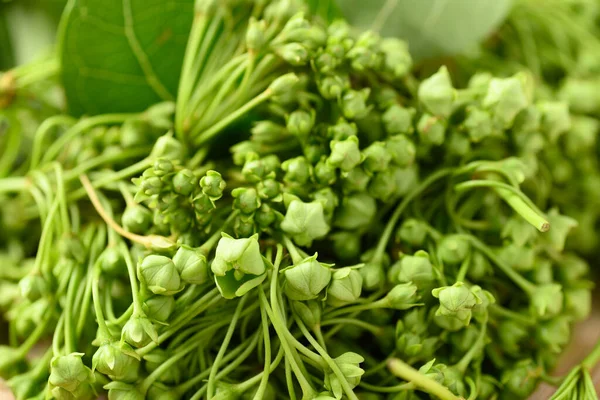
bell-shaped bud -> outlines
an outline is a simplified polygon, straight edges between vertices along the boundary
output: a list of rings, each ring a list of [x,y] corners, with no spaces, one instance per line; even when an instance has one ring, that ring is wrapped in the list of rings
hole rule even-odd
[[[199,249],[195,249],[185,246],[181,246],[173,258],[173,261],[182,281],[186,283],[199,285],[208,282],[209,280],[208,264],[205,256]]]
[[[410,282],[406,283],[400,284],[394,286],[382,300],[385,302],[386,307],[399,310],[405,310],[422,304],[417,302],[420,296],[417,293],[418,287]]]
[[[335,125],[330,126],[328,129],[328,137],[335,140],[339,141],[343,141],[351,137],[355,137],[358,133],[358,129],[355,123],[350,123],[342,118],[340,118]]]
[[[160,255],[152,254],[145,257],[138,266],[138,277],[148,288],[153,294],[168,295],[172,295],[178,292],[181,288],[181,279],[173,262],[170,258]]]
[[[243,214],[249,215],[253,213],[260,207],[261,203],[260,199],[257,192],[255,188],[239,187],[234,189],[231,193],[234,198],[234,208],[238,210]]]
[[[280,223],[280,228],[286,233],[292,236],[293,240],[299,245],[304,246],[310,246],[313,240],[322,238],[328,233],[330,229],[325,217],[323,204],[317,200],[307,203],[294,199],[288,204],[284,220]]]
[[[123,341],[134,347],[139,348],[143,347],[152,342],[158,343],[158,334],[156,329],[150,320],[144,315],[135,315],[135,312],[123,326],[121,337]]]
[[[397,165],[401,167],[406,167],[412,165],[416,156],[416,148],[414,143],[409,138],[401,134],[397,135],[391,136],[386,140],[385,144],[387,151],[392,158],[392,161]]]
[[[202,188],[203,193],[210,197],[214,201],[218,200],[222,195],[226,187],[226,182],[222,178],[221,174],[214,170],[210,170],[200,179],[200,185]]]
[[[304,302],[300,301],[293,301],[292,306],[296,315],[301,318],[302,322],[307,325],[311,329],[319,325],[321,321],[322,307],[322,302],[315,300],[314,300]]]
[[[329,287],[327,289],[327,302],[335,307],[338,307],[350,303],[356,302],[360,297],[362,290],[362,286],[363,278],[358,270],[361,266],[347,267],[334,270]]]
[[[560,214],[556,208],[552,208],[547,214],[547,218],[550,224],[551,228],[548,232],[544,234],[544,238],[546,238],[554,250],[558,252],[562,252],[564,248],[567,238],[572,229],[574,229],[578,224],[576,220],[567,216]]]
[[[572,288],[565,290],[564,296],[565,300],[565,309],[568,314],[574,318],[574,320],[579,321],[585,320],[590,314],[592,306],[592,296],[591,289],[587,287],[580,288]]]
[[[335,215],[334,222],[335,226],[343,229],[350,230],[358,229],[367,226],[373,219],[377,211],[377,205],[374,198],[365,193],[360,193],[344,197],[341,204],[338,208]]]
[[[530,359],[524,359],[510,367],[505,369],[500,378],[503,385],[503,395],[505,394],[514,398],[526,398],[534,391],[538,384],[540,377],[540,375],[543,370]]]
[[[299,81],[299,77],[294,73],[288,73],[275,79],[269,86],[268,90],[275,96],[279,96],[291,93],[295,91],[295,86]]]
[[[513,320],[503,320],[498,326],[498,337],[503,348],[508,354],[519,355],[522,350],[521,348],[532,335],[528,327],[517,321]]]
[[[317,85],[319,92],[323,98],[329,100],[333,100],[340,99],[343,92],[347,90],[349,86],[349,80],[337,74],[335,75],[328,75],[321,77],[317,78]]]
[[[472,310],[476,305],[481,304],[482,300],[478,297],[462,282],[456,282],[454,285],[437,288],[432,290],[432,295],[439,299],[440,305],[435,315],[440,315],[455,318],[466,326],[469,324],[472,316]]]
[[[329,236],[332,240],[333,250],[336,256],[337,257],[343,260],[351,260],[357,258],[361,253],[361,241],[362,237],[355,231],[338,231]]]
[[[428,235],[428,228],[425,222],[416,219],[410,218],[403,221],[403,222],[396,232],[396,242],[402,244],[406,243],[412,246],[417,247],[422,247]]]
[[[188,196],[192,194],[197,188],[198,182],[198,177],[189,169],[182,169],[175,174],[172,181],[173,187],[174,192],[181,195]]]
[[[442,66],[434,75],[422,81],[418,91],[418,96],[420,103],[424,106],[427,111],[436,116],[443,118],[448,118],[451,114],[453,110],[456,97],[456,92],[452,85],[450,76],[446,67]]]
[[[490,81],[486,95],[483,100],[483,106],[491,111],[493,115],[493,119],[499,123],[505,129],[511,127],[518,113],[526,108],[530,102],[530,98],[524,81],[519,74],[509,78],[494,78]]]
[[[311,166],[307,159],[302,156],[297,157],[293,158],[287,160],[282,163],[282,168],[285,172],[284,181],[291,183],[296,183],[301,185],[305,184],[310,180],[311,172]]]
[[[302,301],[316,299],[329,284],[332,276],[330,265],[321,263],[317,259],[317,254],[305,259],[298,263],[287,268],[282,271],[286,279],[284,289],[284,293],[292,300],[297,300]]]
[[[341,99],[340,104],[344,117],[351,120],[361,119],[367,116],[370,111],[370,106],[367,105],[367,100],[371,91],[367,88],[359,91],[348,89]]]
[[[248,27],[246,33],[246,44],[249,51],[256,52],[261,50],[265,46],[266,40],[266,21],[262,20],[258,20],[252,16],[248,22]]]
[[[331,153],[328,159],[328,163],[333,166],[337,167],[346,172],[350,171],[362,162],[362,155],[359,148],[359,141],[357,136],[351,136],[348,138],[340,141],[336,140],[332,140],[330,143]]]
[[[411,71],[413,62],[406,42],[397,38],[387,37],[380,40],[380,49],[383,53],[384,59],[383,68],[395,78],[401,78]]]
[[[536,335],[537,342],[543,345],[551,351],[557,353],[563,350],[570,340],[571,334],[571,318],[564,316],[560,316],[541,323],[537,326]]]
[[[23,298],[33,302],[48,294],[49,292],[49,286],[47,282],[41,275],[37,274],[28,274],[19,281],[19,287],[21,295]]]
[[[127,343],[117,342],[112,342],[101,345],[94,354],[92,360],[92,371],[96,370],[114,380],[125,382],[135,382],[139,376],[138,372],[140,363],[140,359],[136,352]]]
[[[87,366],[85,366],[82,360],[83,353],[71,353],[64,356],[55,356],[50,363],[50,375],[47,382],[53,387],[59,387],[71,393],[77,392],[78,387],[88,385],[96,380],[95,379],[93,373]]]
[[[438,146],[443,144],[445,139],[446,125],[446,121],[426,113],[421,116],[417,125],[417,128],[420,140],[425,144],[429,145]]]
[[[378,172],[385,171],[389,165],[392,160],[392,156],[388,151],[386,147],[384,142],[374,142],[363,150],[363,161],[362,166],[365,171],[372,174]]]
[[[550,284],[544,284],[537,286],[535,290],[530,295],[530,306],[535,315],[543,319],[547,319],[557,315],[562,311],[564,298],[561,284],[552,283]]]
[[[326,162],[326,157],[323,156],[319,162],[315,165],[314,170],[314,177],[317,183],[323,185],[333,185],[337,179],[337,175],[335,167]]]
[[[386,202],[397,195],[398,189],[397,181],[395,175],[395,171],[398,167],[394,167],[374,174],[368,186],[367,190],[369,195],[376,199]]]
[[[364,372],[360,365],[365,359],[357,353],[350,352],[346,352],[333,360],[343,374],[346,381],[350,386],[352,388],[357,387]],[[338,376],[332,372],[330,372],[325,375],[324,387],[333,393],[336,399],[341,399],[344,393],[342,385],[339,380]]]
[[[152,212],[145,207],[138,204],[127,205],[122,216],[122,224],[125,229],[133,233],[140,234],[145,234],[149,231],[153,221],[153,217]]]
[[[117,381],[113,381],[103,386],[104,389],[108,391],[108,396],[109,400],[146,400],[146,396],[140,391],[138,387],[132,384]]]
[[[161,322],[166,322],[169,318],[175,308],[175,300],[173,296],[165,296],[155,295],[145,300],[142,307],[144,312],[147,316],[153,320]]]
[[[431,285],[434,282],[435,278],[433,266],[429,258],[429,254],[424,251],[420,250],[412,255],[405,255],[397,262],[399,266],[398,274],[395,279],[399,282],[412,282],[420,288],[427,287]]]
[[[552,143],[555,143],[561,135],[569,131],[571,127],[571,119],[568,104],[564,102],[550,102],[548,101],[537,104],[537,107],[541,114],[541,126],[542,130]]]
[[[467,256],[470,250],[470,246],[468,240],[464,236],[458,235],[446,235],[440,242],[437,250],[439,256],[443,262],[452,265],[461,264]]]
[[[289,114],[287,118],[286,125],[288,132],[296,136],[303,137],[307,136],[311,131],[314,125],[316,115],[313,109],[309,114],[309,112],[302,110],[297,110]]]
[[[119,248],[114,246],[110,246],[103,251],[98,258],[98,265],[103,274],[113,277],[123,276],[127,271],[127,266],[125,262],[125,258]]]
[[[487,111],[474,107],[467,107],[466,112],[466,117],[463,123],[463,125],[469,136],[470,142],[476,143],[480,142],[484,139],[493,135],[495,131],[491,114]]]
[[[358,192],[358,193],[366,191],[366,190],[371,179],[370,175],[365,172],[361,166],[357,166],[348,172],[344,172],[341,174],[342,180],[342,186],[344,193],[353,193]]]

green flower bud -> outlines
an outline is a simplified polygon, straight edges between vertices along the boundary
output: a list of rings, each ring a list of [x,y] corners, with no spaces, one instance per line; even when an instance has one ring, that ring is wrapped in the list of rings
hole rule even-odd
[[[306,47],[299,43],[290,43],[284,44],[275,48],[275,52],[285,61],[289,64],[293,66],[301,66],[306,65],[309,60],[309,55],[308,51]]]
[[[528,247],[520,247],[513,243],[511,243],[498,250],[498,257],[514,269],[518,271],[532,271],[535,267],[536,258],[535,249]]]
[[[364,370],[359,367],[360,363],[364,362],[364,358],[358,354],[351,352],[346,352],[333,360],[343,375],[347,383],[349,384],[351,388],[357,387],[364,372]],[[335,399],[341,399],[344,392],[341,384],[337,375],[332,372],[325,374],[324,387],[333,393]]]
[[[271,177],[262,181],[257,184],[257,191],[260,198],[265,199],[272,199],[274,200],[281,199],[281,184]]]
[[[364,227],[368,225],[372,221],[376,214],[377,210],[377,205],[375,199],[365,193],[361,193],[344,197],[341,204],[337,209],[333,223],[337,227],[348,230],[352,230]]]
[[[266,23],[264,20],[260,20],[260,21],[253,17],[250,17],[246,34],[246,45],[249,51],[256,52],[262,50],[266,43]]]
[[[150,374],[158,368],[173,355],[166,350],[160,348],[156,348],[149,353],[143,356],[145,369]],[[175,363],[161,373],[157,378],[159,382],[171,384],[172,383],[180,382],[182,377],[182,370],[177,363]]]
[[[232,190],[231,194],[234,198],[234,208],[247,215],[254,213],[260,206],[261,202],[257,192],[255,188],[238,187]]]
[[[210,170],[201,178],[200,183],[203,193],[210,197],[214,201],[218,200],[222,196],[223,192],[226,187],[226,182],[222,178],[221,174],[216,171]]]
[[[71,353],[64,356],[55,356],[50,363],[50,374],[48,382],[52,387],[59,387],[69,392],[73,393],[80,387],[94,382],[94,376],[91,370],[85,366],[82,360],[83,353]]]
[[[313,200],[321,202],[323,206],[323,210],[328,222],[330,221],[332,217],[334,212],[339,204],[339,197],[331,187],[326,187],[315,192],[310,196]]]
[[[364,170],[362,167],[358,166],[348,172],[342,173],[342,183],[343,189],[345,193],[362,192],[366,191],[371,178]]]
[[[199,249],[195,249],[185,246],[181,246],[173,258],[173,262],[183,282],[191,284],[196,284],[200,285],[209,281],[208,264],[205,256]]]
[[[277,221],[280,217],[282,218],[281,214],[275,210],[265,203],[266,204],[262,204],[261,208],[255,213],[254,218],[255,222],[263,229],[265,229],[269,227]]]
[[[551,228],[544,236],[548,241],[552,248],[558,252],[562,252],[564,249],[565,243],[571,230],[575,228],[578,224],[576,220],[567,216],[559,214],[558,209],[554,208],[547,213],[547,217],[550,224]]]
[[[384,268],[381,263],[370,262],[366,262],[364,266],[358,270],[363,278],[363,289],[370,291],[375,290],[381,288],[385,283],[385,277]]]
[[[183,397],[175,389],[164,384],[159,382],[154,382],[148,390],[147,395],[147,400],[179,400]],[[218,388],[215,395],[219,395]],[[219,385],[220,381],[216,383]]]
[[[120,144],[125,149],[148,144],[152,140],[157,138],[153,134],[151,126],[145,121],[137,119],[129,119],[122,124],[120,131]]]
[[[102,387],[108,391],[108,400],[146,400],[146,396],[140,392],[138,388],[134,385],[122,382],[114,381],[107,384]]]
[[[438,254],[443,262],[452,265],[456,265],[464,261],[468,254],[470,249],[469,241],[461,235],[447,235],[440,241],[438,248]]]
[[[472,316],[472,310],[476,305],[481,304],[482,300],[478,297],[462,282],[456,282],[454,285],[437,288],[432,290],[432,295],[440,300],[440,306],[435,314],[455,318],[460,321],[466,326],[469,324]]]
[[[288,73],[275,79],[269,86],[268,90],[275,96],[279,96],[289,94],[294,91],[296,85],[299,81],[298,76],[294,73]]]
[[[412,282],[420,288],[426,287],[432,284],[435,279],[434,270],[428,255],[425,251],[420,250],[412,255],[405,255],[397,262],[399,266],[399,272],[396,278],[398,282]]]
[[[326,49],[321,49],[316,57],[312,62],[313,68],[321,74],[332,74],[337,68],[340,64],[341,60],[335,56],[336,50]]]
[[[321,263],[317,261],[317,253],[311,257],[309,257],[296,264],[282,270],[286,279],[284,288],[284,292],[289,299],[303,301],[316,299],[319,295],[329,284],[332,278],[331,265]]]
[[[45,279],[41,276],[37,274],[28,274],[19,281],[19,287],[21,295],[23,298],[33,302],[48,294],[49,292],[49,286]]]
[[[542,344],[551,351],[557,353],[561,352],[568,343],[571,335],[570,322],[570,317],[561,316],[541,323],[537,327],[536,332],[536,336],[538,343]]]
[[[411,282],[407,283],[399,284],[394,286],[383,299],[386,305],[386,307],[398,310],[405,310],[421,304],[416,302],[420,299],[417,293],[418,287]]]
[[[122,224],[125,229],[133,233],[140,234],[144,234],[148,232],[151,226],[153,221],[153,217],[152,212],[143,206],[135,204],[126,207],[123,213],[122,218]]]
[[[416,113],[416,110],[412,108],[405,108],[397,104],[393,104],[388,108],[382,116],[382,121],[386,131],[389,135],[410,134],[414,131],[413,124],[413,119]]]
[[[445,122],[437,117],[432,116],[428,114],[423,114],[418,123],[417,128],[420,140],[424,143],[430,145],[438,146],[444,144],[445,136],[446,126]]]
[[[316,300],[303,302],[301,301],[294,301],[291,303],[294,311],[299,318],[311,329],[316,327],[320,324],[321,320],[322,309],[321,302]]]
[[[175,301],[174,297],[170,296],[163,296],[157,295],[151,297],[144,301],[143,306],[143,310],[146,315],[153,320],[161,322],[166,322],[169,318],[175,308]]]
[[[503,395],[512,396],[512,398],[526,398],[534,391],[538,384],[540,375],[542,371],[540,367],[535,364],[531,359],[526,359],[518,362],[514,365],[503,372],[501,377],[501,381],[503,385]]]
[[[187,169],[182,169],[174,175],[172,183],[173,183],[173,189],[175,193],[187,196],[191,195],[197,187],[198,179],[191,170]]]
[[[370,106],[367,106],[367,102],[370,92],[371,91],[367,88],[358,91],[350,89],[341,97],[340,104],[344,117],[351,120],[360,119],[365,118],[370,111]]]
[[[545,133],[552,143],[556,142],[560,136],[570,130],[571,126],[571,122],[569,109],[567,103],[561,102],[542,102],[536,105],[541,113],[541,127],[543,132]]]
[[[173,261],[167,257],[159,255],[152,254],[145,257],[138,266],[138,277],[148,288],[153,294],[168,295],[172,295],[178,292],[181,288],[181,280]]]
[[[330,126],[328,129],[328,137],[335,140],[339,141],[343,141],[358,134],[358,129],[355,123],[349,123],[341,117],[335,125]]]
[[[333,166],[326,162],[326,157],[322,157],[320,161],[315,165],[314,170],[314,176],[316,183],[323,185],[332,185],[336,182],[337,178],[336,170]]]
[[[540,130],[541,124],[541,118],[542,116],[540,111],[536,106],[530,105],[516,115],[512,130],[516,134],[522,136],[536,134]]]
[[[310,179],[311,173],[311,166],[308,162],[304,156],[298,156],[300,157],[292,158],[287,160],[282,163],[282,168],[285,172],[284,181],[287,182],[302,184],[306,184]]]
[[[144,347],[151,342],[158,343],[158,334],[156,329],[147,317],[143,315],[133,315],[125,324],[122,330],[121,339],[132,346],[138,348]]]
[[[352,136],[342,141],[332,140],[330,144],[331,154],[328,159],[328,163],[333,166],[340,168],[343,171],[347,172],[351,170],[361,163],[362,157],[359,147],[359,141],[356,136]]]
[[[341,232],[336,232],[331,235],[333,250],[337,258],[344,260],[351,260],[357,258],[361,252],[361,237],[356,231],[339,231]]]
[[[95,399],[97,396],[94,390],[91,385],[84,385],[86,384],[80,386],[72,392],[68,391],[61,387],[54,387],[48,386],[48,390],[51,395],[53,399],[60,400],[85,400],[83,399],[91,400]],[[38,395],[37,399],[40,400],[44,399],[44,394],[43,392]]]
[[[391,156],[394,163],[401,167],[406,167],[414,163],[416,155],[416,148],[414,143],[410,139],[403,135],[396,135],[388,138],[385,143],[387,151]]]
[[[408,49],[408,45],[405,41],[395,38],[387,37],[380,40],[380,49],[383,53],[384,57],[384,69],[396,79],[404,77],[412,68],[412,59]]]
[[[483,100],[483,106],[492,112],[494,120],[501,124],[502,128],[507,128],[511,127],[518,113],[527,107],[530,102],[530,96],[523,80],[518,74],[510,78],[495,78],[490,81],[486,96]]]
[[[173,173],[175,171],[175,167],[171,161],[167,159],[163,158],[160,158],[156,160],[155,161],[152,168],[155,175],[155,176],[162,177],[169,174]]]
[[[101,345],[98,350],[94,353],[92,360],[92,371],[96,370],[114,380],[125,382],[135,382],[139,376],[138,372],[140,363],[139,355],[126,343],[112,342]]]
[[[334,270],[329,287],[327,289],[327,302],[335,307],[337,307],[357,301],[360,297],[362,290],[362,283],[363,279],[359,271],[357,271],[357,267],[346,267],[344,268]]]
[[[530,296],[530,305],[533,313],[539,317],[545,319],[547,319],[557,315],[563,310],[563,293],[561,284],[552,283],[550,284],[544,284],[537,286],[533,293]]]
[[[183,159],[183,155],[185,154],[184,147],[181,142],[171,136],[171,134],[169,133],[158,138],[152,150],[151,155],[152,157],[157,158],[163,157],[170,160],[179,160]]]
[[[100,255],[98,258],[98,265],[102,272],[107,275],[112,277],[116,277],[123,276],[127,271],[127,266],[123,255],[118,247],[111,246],[106,248]]]
[[[466,110],[466,117],[463,123],[463,125],[468,134],[471,141],[475,143],[481,142],[484,139],[493,135],[495,131],[494,125],[490,113],[475,107],[469,106]]]
[[[398,190],[397,182],[395,178],[395,167],[381,172],[376,173],[371,180],[368,187],[368,194],[377,199],[386,202],[396,195]]]
[[[288,131],[292,134],[296,136],[303,137],[309,135],[314,125],[316,115],[313,109],[311,113],[303,110],[296,110],[289,115],[286,120],[286,126]]]
[[[456,97],[456,92],[452,85],[450,76],[446,67],[442,66],[434,75],[422,81],[418,91],[418,97],[420,102],[428,112],[438,117],[447,118],[452,114]]]
[[[401,243],[407,243],[415,247],[422,247],[428,235],[428,229],[426,224],[422,221],[415,219],[410,218],[404,221],[398,229],[396,233],[396,242]]]
[[[254,214],[250,215],[243,215],[243,214],[236,217],[235,219],[233,228],[235,236],[239,238],[247,238],[257,233],[255,221]]]
[[[263,120],[255,123],[251,130],[251,140],[260,143],[268,143],[266,144],[276,143],[288,135],[285,127],[275,122],[268,120]],[[250,160],[246,160],[247,163]]]
[[[590,288],[573,288],[565,290],[564,299],[565,297],[565,309],[566,313],[575,319],[573,320],[580,321],[585,320],[590,314],[592,307],[592,296]]]
[[[349,89],[350,84],[348,80],[341,76],[337,74],[332,76],[328,75],[317,78],[317,85],[319,92],[324,99],[329,100],[335,100],[341,98],[343,92]]]
[[[566,284],[571,283],[575,283],[580,280],[589,273],[590,268],[587,262],[583,259],[574,254],[570,253],[565,253],[567,254],[562,255],[559,261],[559,267],[557,272],[560,276],[560,280]]]
[[[508,353],[516,356],[520,354],[522,345],[524,345],[531,335],[528,327],[517,321],[511,320],[505,320],[498,325],[497,334],[503,349]]]
[[[466,135],[461,132],[457,130],[451,131],[449,139],[447,143],[447,152],[453,155],[463,157],[471,151],[471,144],[469,139]]]
[[[365,149],[363,151],[363,161],[362,165],[365,171],[372,174],[378,172],[385,171],[388,167],[392,159],[392,155],[388,152],[384,142],[374,142]]]
[[[330,228],[326,221],[323,204],[319,201],[314,201],[307,203],[297,200],[292,200],[288,206],[286,212],[284,219],[281,223],[280,228],[286,233],[292,236],[292,238],[299,246],[310,246],[313,240],[322,238],[328,233]]]

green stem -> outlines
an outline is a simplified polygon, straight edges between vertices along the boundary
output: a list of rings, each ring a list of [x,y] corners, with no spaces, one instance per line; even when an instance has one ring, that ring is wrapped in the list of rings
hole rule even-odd
[[[485,344],[484,341],[486,333],[487,325],[487,321],[483,323],[476,341],[463,356],[455,366],[460,372],[464,375],[469,365],[472,360],[482,349]]]
[[[130,284],[132,292],[133,315],[146,315],[142,310],[142,302],[140,296],[135,267],[129,249],[122,240],[119,244],[119,248],[125,260],[128,272]]]
[[[401,391],[410,390],[414,390],[417,388],[415,384],[411,382],[399,384],[394,386],[385,387],[380,385],[374,385],[366,383],[361,381],[358,386],[369,391],[380,393],[396,393]]]
[[[388,361],[388,368],[390,372],[400,378],[413,383],[422,390],[437,397],[441,400],[460,400],[459,397],[455,396],[449,389],[436,381],[422,374],[411,366],[396,358],[393,358]]]
[[[265,360],[263,370],[264,372],[261,381],[257,390],[252,400],[262,400],[262,399],[267,388],[271,364],[271,347],[268,317],[264,308],[265,307],[260,308],[261,317],[261,321],[263,333],[264,351],[264,356]],[[265,297],[262,285],[258,285],[259,296]]]
[[[241,312],[248,297],[247,294],[240,299],[235,311],[233,317],[231,321],[225,337],[221,344],[221,345],[211,369],[209,376],[207,390],[207,399],[211,399],[214,395],[215,391],[216,377],[220,364],[223,358],[234,332]]]
[[[380,336],[382,333],[382,327],[363,321],[358,319],[350,318],[335,318],[331,319],[327,319],[320,324],[323,326],[340,324],[341,325],[353,325],[361,328],[366,330],[370,332],[376,336]]]
[[[46,137],[53,128],[63,125],[71,125],[75,124],[77,120],[70,116],[59,115],[50,117],[42,122],[36,131],[34,137],[32,148],[30,167],[30,170],[36,169],[42,157],[44,142]]]
[[[25,190],[30,184],[29,180],[25,177],[8,177],[0,179],[0,194],[5,193],[17,192],[21,192]]]
[[[283,236],[284,243],[289,253],[292,258],[292,262],[295,264],[299,264],[304,258],[300,254],[298,250],[294,244],[287,236]]]

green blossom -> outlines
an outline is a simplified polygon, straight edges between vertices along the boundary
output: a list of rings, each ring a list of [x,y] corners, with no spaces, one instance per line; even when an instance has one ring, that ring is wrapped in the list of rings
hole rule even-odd
[[[294,199],[288,204],[285,216],[280,225],[282,231],[290,235],[297,244],[303,246],[310,246],[313,240],[322,238],[329,232],[330,228],[325,217],[323,204],[317,200],[307,203]]]
[[[284,275],[286,279],[285,281],[284,292],[290,300],[296,300],[303,301],[316,299],[329,284],[332,277],[331,265],[320,263],[317,259],[317,254],[305,259],[300,262],[281,271]]]

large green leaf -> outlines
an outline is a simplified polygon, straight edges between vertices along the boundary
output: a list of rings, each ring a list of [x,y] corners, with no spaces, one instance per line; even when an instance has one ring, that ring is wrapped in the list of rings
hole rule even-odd
[[[170,100],[175,97],[184,52],[193,16],[193,0],[70,0],[61,23],[60,46],[62,69],[62,78],[71,112],[76,115],[115,112],[137,112],[160,100]]]
[[[502,22],[510,10],[512,0],[352,0],[337,0],[344,15],[351,24],[361,29],[375,29],[385,36],[394,36],[402,38],[409,42],[411,53],[416,59],[463,53],[473,48]]]

